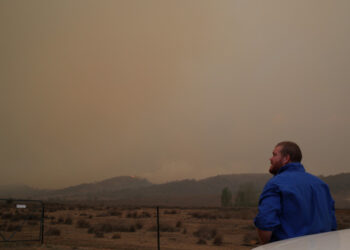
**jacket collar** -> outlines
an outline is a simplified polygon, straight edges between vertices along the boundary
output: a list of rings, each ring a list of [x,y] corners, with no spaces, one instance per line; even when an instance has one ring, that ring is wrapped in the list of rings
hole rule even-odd
[[[299,162],[292,162],[290,163],[289,163],[280,168],[277,174],[279,174],[285,171],[294,171],[305,172],[305,169],[303,165]]]

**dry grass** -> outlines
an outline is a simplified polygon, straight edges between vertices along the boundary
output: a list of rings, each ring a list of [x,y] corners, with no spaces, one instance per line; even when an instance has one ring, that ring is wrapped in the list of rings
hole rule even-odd
[[[61,231],[57,228],[53,227],[51,227],[45,232],[46,236],[57,236],[61,235]]]
[[[350,228],[350,210],[348,209],[341,209],[337,210],[337,223],[338,229],[345,229]]]
[[[217,229],[215,227],[211,227],[206,225],[202,226],[198,229],[198,230],[193,233],[193,235],[199,238],[200,238],[204,239],[209,240],[213,238],[217,235]]]
[[[39,249],[87,249],[91,250],[98,249],[157,249],[157,221],[155,208],[126,208],[98,205],[74,205],[53,204],[52,208],[49,204],[45,216],[45,244]],[[169,250],[182,249],[236,249],[240,250],[249,249],[258,246],[258,239],[252,222],[257,211],[256,208],[235,209],[189,208],[166,208],[160,210],[160,238],[161,248]],[[0,230],[7,230],[10,225],[14,228],[19,222],[14,223],[10,220],[20,216],[1,210],[0,218],[8,224],[0,223]],[[337,217],[339,228],[350,228],[350,210],[337,210]],[[38,249],[38,245],[34,243],[18,245],[14,248],[6,245],[1,245],[1,249]],[[35,220],[30,220],[26,224],[34,224],[30,227],[38,227],[39,223]]]
[[[255,231],[254,229],[254,231],[250,231],[245,234],[243,240],[243,245],[248,246],[250,246],[255,247],[259,242],[258,236],[257,235]]]
[[[78,228],[89,228],[90,226],[90,224],[87,220],[83,219],[79,219],[76,224]]]

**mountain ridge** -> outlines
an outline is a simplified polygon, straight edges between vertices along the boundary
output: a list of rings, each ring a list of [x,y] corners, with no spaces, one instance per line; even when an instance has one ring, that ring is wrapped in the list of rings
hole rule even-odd
[[[50,200],[73,201],[113,201],[117,204],[126,205],[146,205],[191,206],[220,206],[220,196],[223,188],[227,187],[231,190],[234,199],[238,192],[252,192],[253,196],[257,198],[265,184],[272,176],[268,174],[230,174],[226,175],[218,175],[198,180],[192,179],[186,179],[157,184],[152,183],[144,178],[128,176],[119,176],[110,178],[97,182],[81,184],[60,189],[53,190],[35,189],[24,185],[15,187],[13,185],[11,189],[6,189],[6,186],[0,186],[0,198],[7,198],[34,199]],[[326,176],[320,176],[329,186],[337,204],[342,207],[350,207],[349,196],[350,198],[350,173],[341,173],[341,174]],[[258,202],[255,199],[253,203]]]

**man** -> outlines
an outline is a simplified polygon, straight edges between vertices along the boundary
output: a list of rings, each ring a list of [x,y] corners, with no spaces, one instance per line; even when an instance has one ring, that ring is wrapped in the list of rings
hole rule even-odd
[[[302,154],[298,145],[293,142],[285,141],[277,144],[270,159],[271,164],[269,172],[275,176],[269,180],[265,186],[259,200],[259,210],[254,222],[258,232],[259,237],[262,243],[266,243],[270,242],[299,236],[336,230],[336,223],[334,207],[334,201],[331,196],[328,186],[320,179],[306,172],[301,162]]]

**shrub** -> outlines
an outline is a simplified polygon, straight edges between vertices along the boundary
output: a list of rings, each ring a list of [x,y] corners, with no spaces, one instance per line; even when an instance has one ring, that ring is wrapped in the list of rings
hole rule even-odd
[[[204,212],[194,212],[189,214],[191,215],[191,216],[195,218],[202,219],[217,219],[217,215],[212,213]]]
[[[343,221],[345,223],[350,223],[350,218],[344,218]]]
[[[69,225],[70,225],[74,222],[73,221],[71,217],[66,217],[64,221],[64,224]]]
[[[110,215],[104,212],[102,213],[100,213],[95,216],[98,217],[107,217]]]
[[[121,235],[117,233],[113,235],[112,238],[113,239],[120,239],[121,237]]]
[[[133,225],[120,224],[102,223],[98,224],[94,225],[96,226],[91,227],[88,229],[88,233],[92,233],[101,232],[105,233],[116,232],[135,232],[137,226]]]
[[[142,229],[143,227],[143,223],[139,221],[138,220],[135,224],[136,229]]]
[[[57,224],[63,224],[64,220],[63,217],[59,217],[58,221],[57,219]]]
[[[91,234],[95,232],[95,231],[94,227],[89,227],[88,232],[87,230],[88,234]]]
[[[133,225],[132,224],[129,228],[129,232],[136,232],[136,227]]]
[[[46,231],[46,235],[49,236],[58,236],[62,233],[61,232],[59,229],[51,227],[52,228],[50,228]]]
[[[28,220],[27,225],[34,226],[38,224],[38,221],[29,221]]]
[[[113,231],[113,226],[109,223],[102,223],[92,226],[88,229],[88,233],[93,233],[100,232],[109,233]]]
[[[178,212],[178,211],[174,209],[172,210],[166,210],[165,209],[164,214],[177,214]]]
[[[197,242],[197,244],[204,245],[206,244],[206,240],[202,238],[199,238]]]
[[[176,226],[178,228],[182,226],[182,221],[178,220],[180,221],[177,221]]]
[[[337,229],[339,230],[348,229],[349,227],[350,226],[346,223],[343,223],[343,221],[339,222],[338,220],[337,225]]]
[[[78,205],[77,208],[79,210],[84,210],[88,209],[88,206],[86,205]]]
[[[213,244],[218,246],[221,245],[222,245],[223,241],[223,236],[221,235],[216,235],[214,239]]]
[[[7,228],[7,232],[13,232],[17,231],[15,232],[20,232],[22,230],[22,226],[20,225],[14,225],[10,224]]]
[[[250,209],[243,209],[237,214],[237,218],[243,219],[246,220],[253,220],[254,216],[255,218],[256,212],[254,210]]]
[[[95,232],[95,237],[98,238],[104,238],[104,234],[105,233],[98,231]]]
[[[148,212],[143,211],[140,217],[145,218],[150,218],[151,216],[152,215]]]
[[[337,229],[339,230],[346,229],[350,228],[350,218],[348,217],[344,214],[339,214],[339,216],[338,214],[336,218],[337,220]]]
[[[160,226],[159,231],[164,232],[175,232],[180,230],[170,225],[165,223],[161,223]],[[153,231],[157,231],[157,225],[154,225],[148,230]]]
[[[127,214],[127,218],[137,218],[138,217],[138,213],[136,212],[130,212]]]
[[[6,213],[2,215],[1,218],[2,219],[7,220],[5,219],[10,219],[14,216],[13,215],[12,213]]]
[[[77,227],[80,228],[88,228],[90,227],[90,223],[87,221],[83,219],[81,219],[77,221]]]
[[[253,231],[254,230],[255,232],[255,228],[254,224],[250,223],[252,224],[245,225],[240,228],[244,229]]]
[[[259,243],[259,240],[256,232],[254,231],[250,231],[252,232],[249,232],[245,234],[243,240],[243,244],[241,245],[249,246],[253,246]]]
[[[122,212],[117,210],[110,210],[109,213],[110,216],[122,216]]]
[[[25,215],[21,214],[17,211],[14,212],[16,213],[12,215],[11,221],[14,222],[21,221],[19,220],[27,219]]]
[[[234,212],[230,210],[225,210],[221,211],[218,215],[219,218],[227,219],[236,218],[236,216]]]
[[[216,228],[211,228],[207,226],[201,226],[198,230],[193,233],[195,237],[203,238],[209,240],[213,238],[217,235],[217,231]]]
[[[28,214],[30,215],[25,216],[27,215],[22,215],[22,219],[33,220],[40,220],[41,218],[42,217],[36,214]]]

